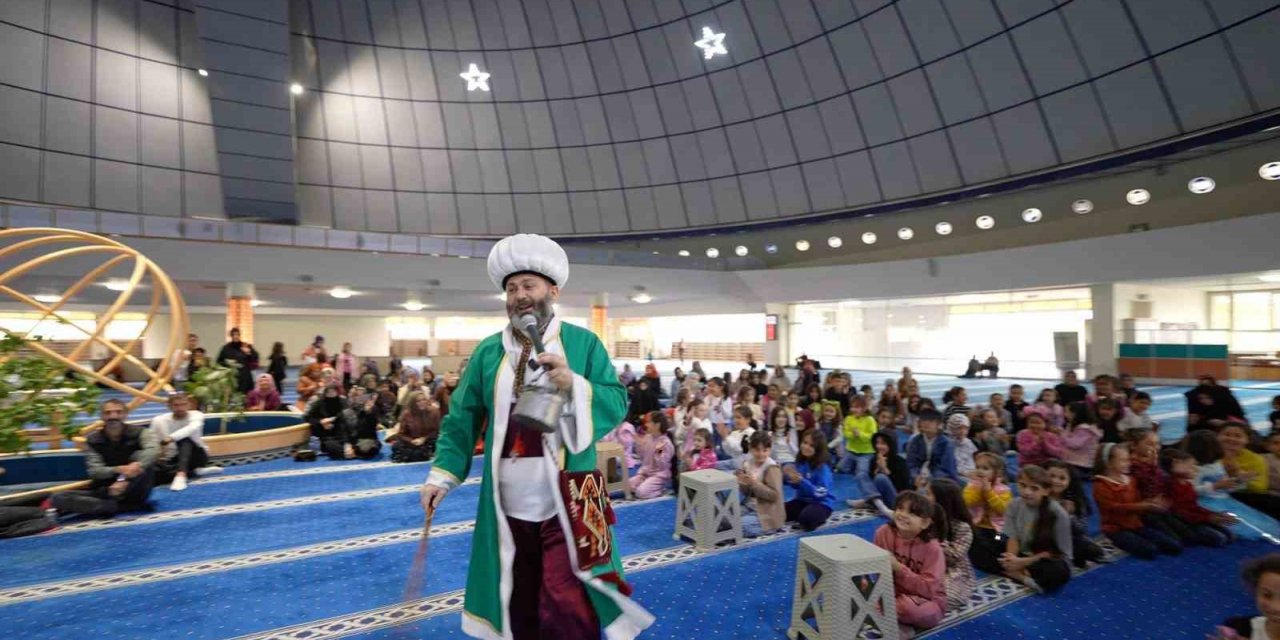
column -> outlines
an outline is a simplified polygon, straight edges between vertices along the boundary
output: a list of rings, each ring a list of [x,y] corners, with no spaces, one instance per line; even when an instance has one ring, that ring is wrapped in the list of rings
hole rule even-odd
[[[601,341],[608,352],[612,353],[611,347],[608,334],[607,319],[608,296],[607,291],[594,295],[591,301],[591,305],[589,323],[589,328]]]
[[[1086,323],[1086,342],[1085,347],[1086,375],[1091,376],[1102,374],[1117,374],[1116,361],[1117,348],[1116,343],[1117,320],[1115,286],[1111,283],[1090,285],[1092,311],[1092,319]]]
[[[766,334],[764,342],[763,364],[772,365],[779,364],[788,365],[790,351],[789,342],[789,334],[790,324],[789,311],[790,305],[783,303],[766,303],[765,309],[766,316],[776,316],[777,323],[774,327],[774,340],[770,341]],[[768,318],[766,317],[766,325],[760,329],[763,333],[768,328]]]
[[[226,319],[226,333],[233,328],[239,328],[241,333],[241,340],[254,345],[254,317],[252,303],[255,297],[255,288],[253,283],[227,283],[226,295],[227,312]]]

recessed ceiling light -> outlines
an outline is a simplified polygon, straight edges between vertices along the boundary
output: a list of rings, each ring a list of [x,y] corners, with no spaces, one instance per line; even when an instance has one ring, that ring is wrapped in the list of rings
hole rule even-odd
[[[1213,191],[1216,186],[1216,182],[1211,178],[1202,176],[1192,179],[1188,184],[1188,189],[1194,194],[1205,194]]]
[[[1091,200],[1085,199],[1079,199],[1072,203],[1071,208],[1074,213],[1081,214],[1086,214],[1092,211],[1094,206]]]
[[[290,92],[294,95],[301,95],[304,93],[304,89],[302,85],[298,83],[292,83],[290,86]]]
[[[264,304],[262,300],[257,299],[253,299],[250,304],[252,305],[250,306],[255,308],[260,306]]]
[[[645,293],[641,293],[631,296],[631,300],[639,304],[646,304],[652,301],[651,296]]]
[[[935,230],[938,235],[943,235],[943,236],[951,234],[953,230],[952,225],[948,222],[943,221],[936,224],[935,226]]]
[[[864,232],[861,237],[862,243],[869,245],[873,244],[878,240],[877,235],[873,232]]]
[[[709,27],[703,25],[700,40],[695,41],[694,45],[703,51],[705,61],[713,58],[717,55],[727,55],[727,49],[724,44],[725,33],[716,33]]]
[[[832,236],[827,239],[827,243],[829,247],[833,249],[842,247],[843,241],[839,236]]]
[[[471,258],[471,256],[467,255],[458,255],[460,256],[456,256],[460,259],[467,260]]]
[[[718,258],[719,254],[718,249],[713,247],[706,249],[705,254],[708,258]]]
[[[63,298],[59,295],[53,294],[36,294],[31,297],[38,302],[50,304],[59,302]]]
[[[739,245],[735,247],[734,251],[737,256],[742,257],[748,255],[749,251],[747,247],[743,245]]]
[[[413,312],[419,311],[425,308],[427,306],[419,301],[411,300],[407,301],[401,305],[405,310]]]
[[[683,249],[678,251],[678,255],[682,257],[688,257],[691,255],[689,251]]]
[[[203,77],[208,77],[209,73],[206,69],[201,68],[197,70],[198,75],[202,76]]]
[[[1259,176],[1266,180],[1280,180],[1280,162],[1269,162],[1261,166],[1259,170]]]
[[[767,254],[774,254],[778,253],[778,245],[771,243],[765,245],[765,250]]]
[[[129,290],[129,283],[127,280],[117,279],[113,279],[102,285],[110,290],[119,292]]]
[[[1272,272],[1270,273],[1265,273],[1258,276],[1259,281],[1267,282],[1271,283],[1280,282],[1280,272]]]
[[[337,286],[339,287],[333,287],[329,292],[330,296],[337,299],[347,299],[352,297],[353,293],[348,287]]]
[[[1028,208],[1022,212],[1021,216],[1024,221],[1028,223],[1035,223],[1042,219],[1042,211],[1037,208]]]
[[[989,215],[981,215],[975,221],[975,225],[982,230],[988,230],[994,227],[995,221],[993,217]]]
[[[1126,200],[1129,204],[1139,206],[1149,202],[1151,195],[1146,189],[1133,189],[1126,194]]]
[[[897,235],[900,239],[905,241],[914,238],[914,231],[909,227],[902,227],[897,231]]]
[[[809,241],[805,240],[798,240],[795,244],[795,248],[799,251],[803,252],[809,250],[810,246]]]

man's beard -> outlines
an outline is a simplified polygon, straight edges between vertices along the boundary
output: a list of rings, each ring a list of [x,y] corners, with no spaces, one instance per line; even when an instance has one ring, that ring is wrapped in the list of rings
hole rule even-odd
[[[544,330],[554,314],[552,303],[549,295],[539,300],[531,300],[519,298],[513,302],[507,302],[506,307],[508,315],[512,320],[513,325],[520,326],[519,318],[525,314],[533,315],[537,322],[539,330]]]

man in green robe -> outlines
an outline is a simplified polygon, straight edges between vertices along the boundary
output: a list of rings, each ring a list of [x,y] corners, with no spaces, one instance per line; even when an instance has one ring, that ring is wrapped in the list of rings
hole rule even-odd
[[[630,599],[610,529],[593,543],[607,546],[608,561],[585,569],[580,566],[572,524],[561,494],[560,471],[593,471],[596,464],[595,441],[624,420],[628,399],[604,346],[592,332],[556,319],[553,305],[568,277],[569,265],[563,249],[548,237],[520,233],[497,242],[488,259],[489,278],[505,293],[507,315],[513,319],[533,315],[546,351],[535,359],[530,338],[512,324],[478,344],[450,403],[449,413],[441,426],[435,461],[421,493],[424,508],[430,511],[469,474],[474,445],[484,435],[484,465],[461,628],[472,637],[488,639],[598,640],[602,627],[608,640],[630,640],[654,622],[651,614]],[[510,422],[519,388],[534,386],[566,398],[557,430],[546,434]]]

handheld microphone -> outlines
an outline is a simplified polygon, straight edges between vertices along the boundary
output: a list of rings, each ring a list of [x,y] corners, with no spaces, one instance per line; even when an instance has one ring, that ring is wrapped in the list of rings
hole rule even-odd
[[[545,352],[545,350],[539,330],[537,320],[535,316],[531,314],[525,314],[519,317],[519,326],[528,338],[532,341],[534,349],[534,356],[539,355]],[[540,365],[535,361],[531,359],[530,364],[531,368],[537,369]]]

